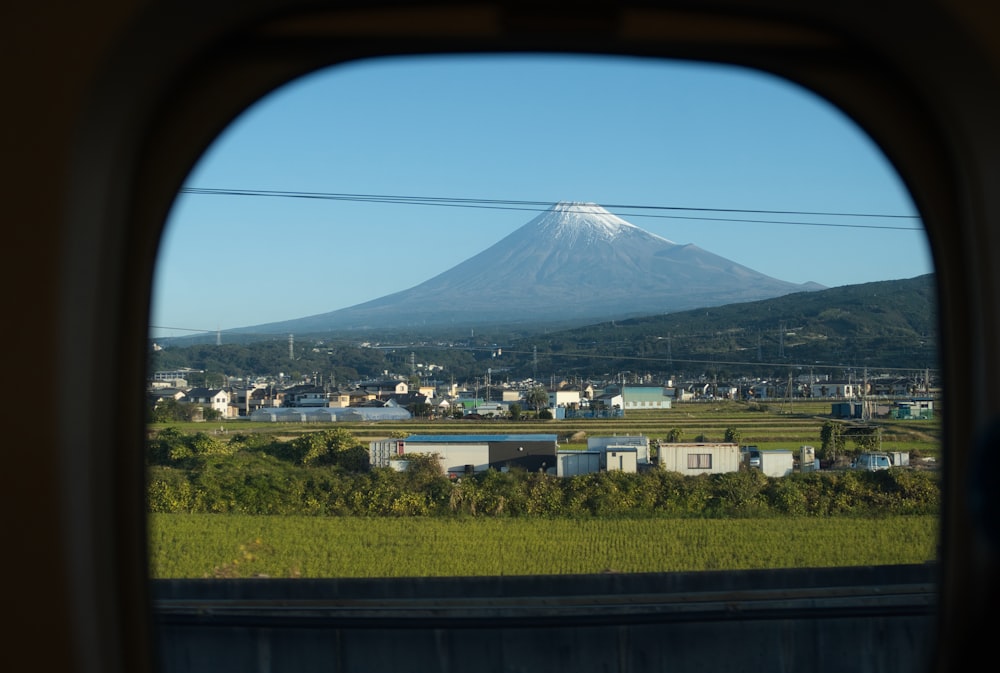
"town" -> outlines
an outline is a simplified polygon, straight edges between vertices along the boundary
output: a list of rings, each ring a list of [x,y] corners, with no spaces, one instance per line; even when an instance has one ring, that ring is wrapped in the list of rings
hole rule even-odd
[[[763,450],[730,434],[712,441],[703,435],[684,442],[678,437],[652,437],[631,428],[628,418],[675,409],[675,404],[741,402],[751,405],[777,404],[789,412],[797,405],[822,403],[828,418],[862,424],[849,431],[869,431],[863,423],[879,419],[932,420],[941,393],[927,370],[920,376],[869,375],[866,371],[858,379],[838,380],[825,376],[806,375],[781,381],[742,378],[734,383],[707,382],[704,377],[683,381],[576,381],[554,377],[546,384],[533,379],[493,381],[491,373],[465,386],[420,378],[415,365],[411,376],[395,375],[338,386],[310,375],[293,382],[283,376],[250,380],[229,376],[224,387],[190,387],[187,380],[205,374],[192,368],[153,372],[148,385],[150,419],[216,422],[295,423],[312,428],[317,424],[459,421],[483,423],[439,433],[399,433],[367,442],[370,466],[406,470],[413,453],[437,456],[442,472],[453,480],[490,470],[518,469],[564,477],[606,471],[638,472],[656,466],[686,475],[717,474],[755,468],[770,477],[782,477],[797,471],[820,469],[821,462],[813,443]],[[843,456],[840,463],[871,470],[910,465],[909,451],[883,451],[879,443],[869,443],[860,456]],[[560,446],[559,421],[604,419],[620,423],[612,434],[580,437],[573,447]],[[542,432],[514,433],[496,429],[499,421],[553,421]]]
[[[152,372],[147,390],[150,411],[184,408],[185,420],[206,421],[240,419],[276,422],[319,422],[401,420],[414,417],[517,420],[528,414],[544,419],[602,418],[623,417],[630,411],[669,410],[675,402],[727,400],[784,402],[830,400],[833,418],[932,418],[935,399],[940,398],[940,388],[925,369],[923,378],[864,374],[859,379],[835,380],[826,375],[801,375],[781,382],[747,378],[731,384],[705,380],[705,376],[682,382],[670,379],[654,384],[648,376],[639,381],[582,381],[552,377],[548,384],[529,378],[513,381],[492,382],[490,372],[469,385],[422,380],[419,375],[389,375],[375,380],[361,380],[337,387],[319,377],[303,376],[301,381],[287,381],[283,377],[247,379],[227,376],[225,385],[217,387],[188,386],[189,377],[205,375],[201,370],[181,369]]]

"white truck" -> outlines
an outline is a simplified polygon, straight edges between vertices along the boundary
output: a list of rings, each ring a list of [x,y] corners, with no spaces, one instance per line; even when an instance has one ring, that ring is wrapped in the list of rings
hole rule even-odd
[[[859,470],[872,471],[887,470],[894,466],[888,454],[880,453],[861,453],[852,463],[852,467]]]

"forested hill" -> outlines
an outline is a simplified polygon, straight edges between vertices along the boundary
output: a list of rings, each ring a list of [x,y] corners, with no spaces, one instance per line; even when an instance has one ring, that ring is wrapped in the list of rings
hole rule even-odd
[[[294,357],[290,358],[287,339],[235,344],[174,347],[152,354],[151,369],[156,370],[190,367],[212,374],[274,376],[281,372],[293,380],[302,375],[320,374],[324,380],[339,383],[389,372],[409,375],[412,363],[432,363],[443,368],[434,375],[442,380],[471,381],[492,370],[495,380],[533,377],[546,382],[550,377],[611,378],[623,372],[660,378],[671,376],[773,376],[786,375],[790,367],[812,368],[818,373],[842,374],[844,368],[905,369],[937,368],[936,305],[933,275],[910,279],[876,282],[787,295],[779,298],[591,325],[564,331],[517,335],[481,330],[436,335],[395,333],[388,340],[399,347],[385,348],[386,341],[371,333],[367,339],[381,348],[360,347],[358,333],[317,341],[296,337]]]
[[[554,355],[560,352],[600,352],[605,359],[629,355],[636,357],[636,366],[629,367],[625,358],[613,364],[633,371],[645,369],[644,361],[671,360],[675,371],[694,371],[706,362],[741,363],[765,369],[770,365],[808,365],[889,368],[936,368],[937,356],[937,313],[933,274],[914,278],[845,286],[820,291],[797,293],[772,299],[599,324],[549,335],[548,342]]]

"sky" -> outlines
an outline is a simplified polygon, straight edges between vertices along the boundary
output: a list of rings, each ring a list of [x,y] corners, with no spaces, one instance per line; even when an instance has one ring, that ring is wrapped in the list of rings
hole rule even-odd
[[[745,68],[620,57],[516,55],[383,58],[333,67],[289,83],[244,111],[195,164],[167,219],[155,272],[150,333],[158,337],[249,326],[329,312],[414,286],[485,249],[537,216],[540,206],[493,202],[594,201],[641,228],[677,243],[691,243],[773,277],[797,283],[813,281],[829,287],[918,276],[933,271],[927,241],[908,190],[874,142],[836,107],[797,85]],[[355,195],[471,200],[465,207],[360,200]],[[311,198],[205,193],[197,191],[291,192],[346,196]],[[896,217],[833,216],[827,213]]]

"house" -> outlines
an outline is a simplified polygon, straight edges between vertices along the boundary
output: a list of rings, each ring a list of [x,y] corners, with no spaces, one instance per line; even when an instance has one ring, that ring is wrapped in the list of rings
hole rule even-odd
[[[194,388],[186,392],[183,401],[191,403],[200,406],[210,408],[216,411],[224,417],[229,417],[230,409],[230,393],[224,389],[211,389],[202,387],[200,388]]]
[[[429,396],[422,394],[409,392],[404,394],[393,394],[386,397],[385,401],[391,401],[395,404],[402,407],[408,407],[416,404],[431,405],[432,400]]]
[[[337,389],[328,392],[327,396],[328,402],[328,406],[332,408],[346,408],[351,406],[351,396],[350,392]]]
[[[292,407],[329,407],[329,395],[327,389],[321,386],[311,385],[302,385],[286,390],[285,405]]]
[[[186,393],[182,390],[177,388],[161,388],[155,387],[147,392],[147,399],[154,409],[162,403],[172,400],[175,401],[180,401],[184,399]]]
[[[663,469],[679,472],[685,475],[716,474],[738,471],[741,459],[739,445],[734,443],[661,443],[659,449],[659,463]]]
[[[285,395],[283,391],[276,390],[271,386],[257,384],[250,388],[237,388],[231,395],[230,406],[235,408],[235,415],[244,416],[249,416],[258,409],[270,407],[279,407],[283,405]]]
[[[581,398],[581,392],[577,389],[568,388],[548,390],[548,404],[549,408],[563,407],[567,407],[579,405]]]
[[[399,379],[382,379],[362,382],[358,386],[368,393],[373,395],[377,398],[385,398],[391,395],[403,395],[407,394],[409,390],[409,386],[406,381]]]
[[[369,402],[377,399],[377,395],[362,388],[359,388],[348,392],[349,406],[361,406]]]

